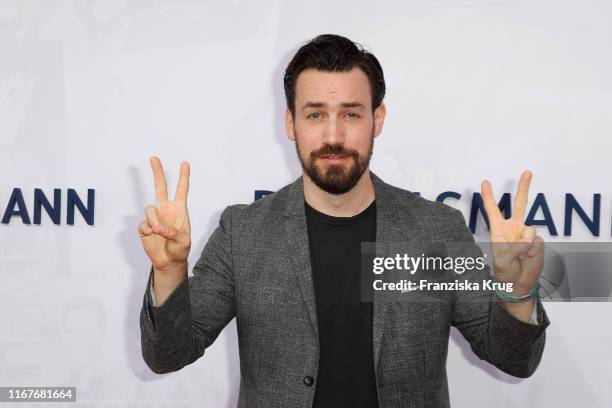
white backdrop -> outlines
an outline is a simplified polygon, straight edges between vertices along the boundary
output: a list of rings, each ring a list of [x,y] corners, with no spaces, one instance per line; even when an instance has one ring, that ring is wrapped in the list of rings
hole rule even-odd
[[[572,236],[550,237],[544,228],[538,228],[546,240],[608,242],[611,236],[610,163],[612,120],[612,3],[604,0],[568,1],[487,0],[257,1],[117,0],[71,1],[0,0],[0,217],[14,189],[20,187],[31,219],[34,188],[41,188],[51,200],[54,187],[62,190],[61,225],[55,225],[43,211],[41,225],[24,225],[18,215],[0,227],[0,386],[77,385],[78,405],[106,407],[232,407],[236,404],[239,370],[235,325],[232,321],[202,359],[178,372],[162,376],[151,373],[141,358],[138,318],[149,267],[137,231],[144,207],[155,199],[148,157],[159,154],[174,186],[181,159],[192,163],[189,205],[194,241],[189,261],[193,265],[226,205],[252,202],[255,190],[277,190],[301,174],[294,147],[284,134],[282,72],[300,44],[320,33],[339,33],[367,46],[380,60],[386,75],[388,115],[382,135],[376,139],[371,169],[387,182],[432,198],[449,189],[463,194],[462,200],[448,202],[468,215],[472,195],[483,178],[491,179],[497,194],[513,192],[522,169],[533,169],[532,199],[538,191],[545,194],[558,230],[562,234],[565,193],[572,193],[590,214],[594,192],[602,194],[601,236],[595,238],[575,216]],[[452,332],[448,362],[451,403],[457,407],[609,407],[612,403],[611,303],[546,303],[551,322],[541,366],[531,378],[521,380],[506,375],[477,359],[457,331]],[[71,187],[86,201],[87,189],[95,189],[95,221],[92,227],[77,212],[74,226],[66,223],[66,194]],[[477,237],[486,238],[481,219]]]

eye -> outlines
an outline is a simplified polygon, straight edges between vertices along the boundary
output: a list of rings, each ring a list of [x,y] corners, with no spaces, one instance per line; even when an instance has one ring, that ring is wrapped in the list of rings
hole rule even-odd
[[[307,117],[307,118],[311,118],[316,119],[320,118],[320,113],[318,112],[314,112],[310,113]]]
[[[347,116],[352,119],[359,118],[359,115],[357,113],[353,112],[349,112],[348,111]]]

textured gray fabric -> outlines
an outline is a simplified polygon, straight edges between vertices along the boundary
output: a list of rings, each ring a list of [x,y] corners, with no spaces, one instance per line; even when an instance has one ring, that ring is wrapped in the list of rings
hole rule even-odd
[[[249,205],[231,205],[223,211],[218,226],[210,237],[193,269],[193,275],[185,279],[160,307],[153,306],[150,292],[152,277],[151,268],[140,317],[142,353],[147,364],[156,374],[176,371],[200,358],[232,318],[236,317],[241,375],[238,407],[311,407],[315,388],[304,384],[304,376],[316,378],[318,363],[318,339],[315,302],[309,257],[302,177],[295,182]],[[537,301],[537,326],[515,319],[493,294],[476,291],[455,291],[443,302],[409,302],[387,301],[377,297],[374,301],[373,330],[374,363],[380,407],[449,407],[449,397],[446,370],[447,349],[451,325],[457,327],[480,358],[488,361],[507,373],[519,377],[529,377],[538,366],[545,343],[545,329],[550,323],[541,302]],[[377,205],[377,242],[465,242],[475,254],[479,251],[460,211],[385,183],[371,171]]]
[[[159,306],[157,302],[155,293],[154,288],[154,283],[155,282],[151,281],[150,290],[149,290],[151,298],[151,304],[154,306]],[[537,316],[538,314],[538,308],[533,308],[530,318],[530,322],[528,323],[536,325],[538,324]]]

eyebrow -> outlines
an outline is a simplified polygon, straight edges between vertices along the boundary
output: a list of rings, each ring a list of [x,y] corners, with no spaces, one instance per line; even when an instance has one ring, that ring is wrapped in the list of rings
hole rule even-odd
[[[347,108],[359,108],[363,109],[364,107],[365,106],[361,103],[357,101],[353,101],[349,102],[344,102],[340,104],[340,107]],[[302,106],[302,110],[304,110],[308,108],[320,108],[329,106],[325,103],[321,102],[307,102]]]

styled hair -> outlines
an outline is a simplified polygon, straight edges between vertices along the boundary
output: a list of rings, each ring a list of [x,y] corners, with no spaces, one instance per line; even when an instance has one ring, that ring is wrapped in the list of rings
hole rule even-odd
[[[288,110],[295,116],[295,87],[299,74],[306,69],[314,69],[329,72],[347,72],[356,67],[360,68],[367,76],[371,87],[372,101],[372,111],[379,107],[384,97],[386,89],[382,67],[376,57],[358,44],[345,37],[333,34],[322,34],[310,40],[299,49],[287,66],[284,76],[284,87]]]

